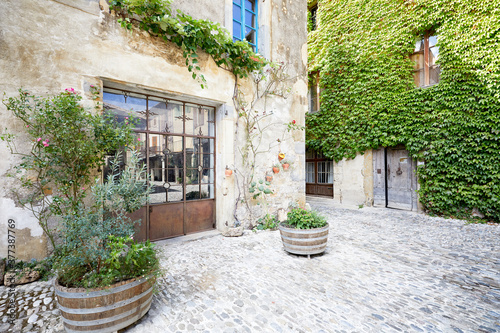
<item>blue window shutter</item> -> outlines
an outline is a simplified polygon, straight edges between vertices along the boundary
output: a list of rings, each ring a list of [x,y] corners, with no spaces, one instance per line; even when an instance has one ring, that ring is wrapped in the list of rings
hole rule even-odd
[[[233,41],[241,41],[246,40],[257,53],[258,51],[258,0],[233,0]]]

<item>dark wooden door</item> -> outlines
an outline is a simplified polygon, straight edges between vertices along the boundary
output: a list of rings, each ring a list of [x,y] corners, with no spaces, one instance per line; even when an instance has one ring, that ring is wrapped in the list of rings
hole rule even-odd
[[[417,210],[417,195],[416,164],[406,149],[399,147],[380,149],[374,151],[373,155],[374,177],[374,206],[379,206],[407,210]]]
[[[306,155],[306,194],[324,196],[333,198],[333,161],[325,158],[323,154],[311,150],[307,150]]]

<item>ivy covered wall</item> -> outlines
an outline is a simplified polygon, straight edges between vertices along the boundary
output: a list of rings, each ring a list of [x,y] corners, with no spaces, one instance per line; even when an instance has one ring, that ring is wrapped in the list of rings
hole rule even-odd
[[[371,148],[388,147],[403,144],[412,155],[425,163],[418,168],[420,202],[428,212],[448,216],[467,218],[475,208],[488,220],[500,222],[500,0],[406,0],[319,0],[318,4],[317,29],[309,33],[309,72],[319,71],[321,92],[321,112],[307,116],[307,145],[338,161],[344,158],[353,158]],[[438,36],[440,79],[438,84],[423,88],[416,88],[413,79],[413,63],[410,59],[417,41],[428,31]]]

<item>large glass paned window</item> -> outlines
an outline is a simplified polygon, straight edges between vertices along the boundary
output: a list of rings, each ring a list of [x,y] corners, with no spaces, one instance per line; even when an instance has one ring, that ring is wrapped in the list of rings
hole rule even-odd
[[[161,97],[121,91],[106,87],[104,94],[105,112],[109,114],[118,122],[126,122],[131,121],[131,115],[138,119],[134,129],[137,136],[135,143],[130,147],[139,151],[141,162],[147,166],[147,180],[152,185],[153,191],[150,197],[150,204],[156,204],[210,198],[215,198],[215,111],[214,107],[166,99]],[[121,169],[129,160],[130,151],[124,148],[122,152],[122,158]],[[110,171],[108,165],[104,171],[105,177]]]
[[[258,29],[257,14],[258,12],[256,0],[233,0],[233,41],[241,41],[246,40],[251,46],[255,52],[258,52],[257,46],[258,40]]]
[[[438,37],[427,34],[422,38],[417,40],[415,46],[414,52],[410,57],[414,64],[414,82],[417,87],[423,87],[437,84],[439,81],[440,68],[437,62],[439,54],[439,46],[437,46]]]

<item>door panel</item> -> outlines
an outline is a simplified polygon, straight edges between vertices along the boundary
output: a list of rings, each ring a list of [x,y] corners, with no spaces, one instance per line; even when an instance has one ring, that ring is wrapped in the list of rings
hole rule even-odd
[[[151,205],[149,209],[150,215],[150,240],[158,240],[176,236],[180,236],[184,234],[183,224],[184,212],[184,203],[179,203],[156,205]]]
[[[374,176],[373,174],[374,188],[373,192],[374,200],[374,206],[382,207],[386,207],[385,186],[385,178],[386,174],[385,161],[385,155],[384,157],[385,152],[384,148],[380,148],[382,149],[373,150],[373,168]]]
[[[185,226],[185,230],[186,234],[206,230],[213,229],[215,221],[215,200],[201,200],[199,201],[190,201],[185,203],[184,220]]]
[[[316,190],[317,195],[319,195],[333,197],[333,185],[331,184],[329,185],[318,185]]]
[[[416,191],[417,190],[416,167],[416,162],[403,147],[396,147],[394,148],[381,148],[373,151],[374,206],[394,208],[399,209],[416,211],[418,198]]]
[[[140,241],[145,241],[147,238],[147,217],[146,215],[147,211],[147,207],[143,207],[138,210],[132,213],[127,214],[128,217],[133,221],[141,220],[140,221],[140,225],[139,223],[135,225],[135,229],[134,240],[139,242]]]
[[[403,149],[388,149],[387,158],[387,181],[388,199],[387,207],[409,210],[412,210],[412,197],[411,193],[412,189],[411,174],[412,176],[411,167],[411,159],[407,151]]]

